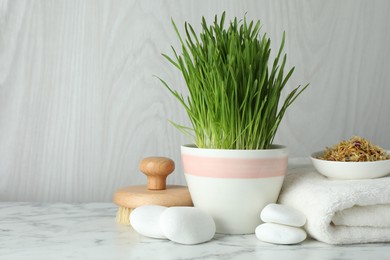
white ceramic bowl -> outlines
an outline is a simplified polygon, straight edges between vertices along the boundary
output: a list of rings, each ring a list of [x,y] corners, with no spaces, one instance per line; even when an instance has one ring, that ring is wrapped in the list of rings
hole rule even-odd
[[[317,158],[323,155],[323,151],[322,151],[311,154],[311,160],[314,166],[319,173],[330,178],[337,179],[369,179],[381,177],[385,176],[390,174],[390,160],[384,160],[372,162],[342,162],[322,160]]]
[[[215,221],[217,233],[232,234],[249,234],[254,233],[257,226],[261,224],[260,213],[265,206],[271,203],[276,203],[283,183],[288,164],[288,152],[286,147],[275,145],[273,149],[251,150],[207,149],[197,148],[192,145],[185,145],[180,148],[185,176],[194,206],[197,207],[211,215]]]

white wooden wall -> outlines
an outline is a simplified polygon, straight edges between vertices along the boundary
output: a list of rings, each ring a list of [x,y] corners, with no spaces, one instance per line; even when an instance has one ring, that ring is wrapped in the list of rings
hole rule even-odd
[[[315,0],[311,1],[295,0],[274,1],[262,0],[233,1],[181,0],[83,0],[0,0],[0,201],[53,201],[73,202],[110,201],[115,190],[120,187],[145,183],[145,177],[138,172],[138,162],[145,156],[159,155],[174,158],[178,168],[169,179],[170,183],[185,184],[181,169],[179,146],[188,141],[166,120],[171,119],[180,123],[187,123],[186,114],[153,75],[158,75],[177,87],[183,87],[180,74],[161,57],[162,52],[170,54],[170,45],[179,46],[171,24],[172,17],[180,27],[186,20],[198,28],[202,15],[209,20],[226,9],[228,17],[242,17],[247,13],[247,19],[261,19],[264,29],[273,40],[273,47],[278,47],[283,30],[287,33],[286,51],[288,55],[288,65],[297,67],[288,89],[308,82],[312,85],[293,105],[283,120],[276,142],[289,146],[291,156],[304,156],[357,134],[390,149],[390,1],[372,0]]]

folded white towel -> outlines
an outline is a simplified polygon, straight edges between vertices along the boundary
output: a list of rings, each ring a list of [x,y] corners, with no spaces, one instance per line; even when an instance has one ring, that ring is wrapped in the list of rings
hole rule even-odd
[[[331,244],[346,244],[380,242],[390,242],[390,177],[385,177],[376,179],[358,180],[331,180],[321,175],[311,166],[306,165],[290,169],[285,179],[279,199],[279,203],[293,207],[303,212],[307,218],[305,228],[308,234],[315,239]]]

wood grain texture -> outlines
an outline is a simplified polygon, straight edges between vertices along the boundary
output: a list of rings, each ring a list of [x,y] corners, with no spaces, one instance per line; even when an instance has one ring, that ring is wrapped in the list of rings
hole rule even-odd
[[[283,30],[287,33],[286,51],[288,55],[288,66],[295,66],[296,70],[287,88],[310,82],[311,86],[307,89],[286,114],[275,141],[287,145],[292,156],[304,156],[356,134],[363,136],[386,148],[390,148],[390,116],[390,72],[390,1],[381,0],[279,1],[254,0],[240,1],[119,0],[109,1],[46,0],[22,1],[1,0],[0,8],[0,200],[66,202],[111,201],[115,190],[122,186],[146,184],[146,177],[139,173],[138,164],[142,158],[150,156],[164,156],[172,158],[176,163],[176,171],[168,177],[168,184],[185,184],[180,158],[180,145],[189,141],[168,123],[168,119],[184,124],[189,123],[183,110],[153,75],[158,75],[176,87],[185,89],[180,74],[163,59],[161,53],[171,53],[170,46],[179,46],[171,24],[172,17],[180,27],[187,20],[198,30],[202,15],[209,20],[226,9],[228,18],[247,15],[247,19],[262,19],[264,29],[273,40],[272,46],[278,46]]]
[[[181,185],[168,185],[165,190],[150,190],[144,185],[139,185],[137,186],[130,186],[119,189],[114,193],[113,202],[119,206],[127,208],[136,208],[145,205],[157,205],[169,207],[174,206],[193,206],[192,200],[187,186]]]

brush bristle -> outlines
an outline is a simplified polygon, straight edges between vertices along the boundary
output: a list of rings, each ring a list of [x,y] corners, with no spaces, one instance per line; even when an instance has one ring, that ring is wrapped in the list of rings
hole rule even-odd
[[[131,208],[119,207],[117,214],[117,218],[116,216],[117,222],[119,224],[126,225],[130,225],[130,219],[129,221],[130,214],[132,211],[132,209]]]

